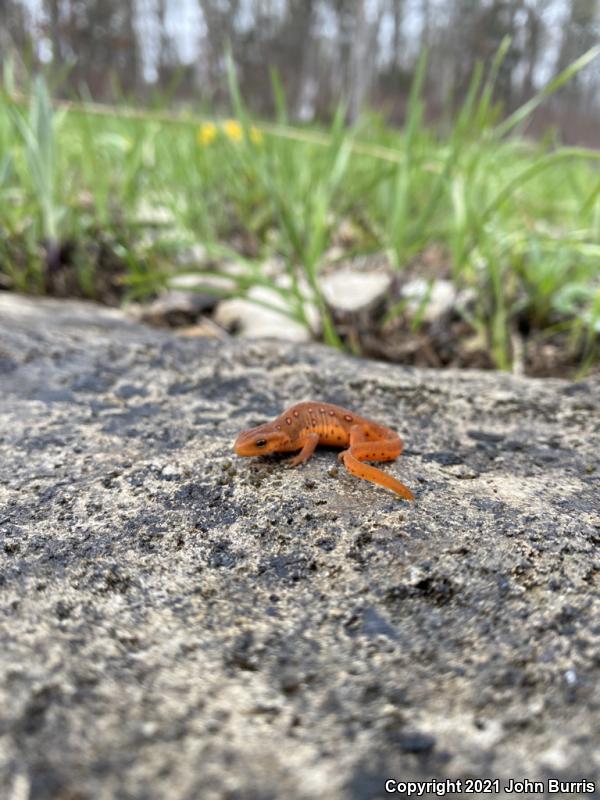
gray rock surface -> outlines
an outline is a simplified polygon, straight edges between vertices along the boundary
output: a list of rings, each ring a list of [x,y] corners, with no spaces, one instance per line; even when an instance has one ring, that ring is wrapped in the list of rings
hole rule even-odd
[[[119,313],[83,304],[29,300],[0,294],[0,797],[12,800],[257,798],[360,800],[385,796],[384,779],[525,778],[600,779],[600,599],[600,393],[598,384],[518,379],[502,374],[419,371],[351,359],[320,347],[273,342],[224,343],[209,339],[186,340],[129,322]],[[416,492],[412,505],[339,469],[333,452],[321,449],[302,470],[284,470],[282,458],[236,460],[230,448],[238,431],[268,419],[293,402],[311,398],[340,403],[397,428],[406,439],[406,455],[386,467]]]

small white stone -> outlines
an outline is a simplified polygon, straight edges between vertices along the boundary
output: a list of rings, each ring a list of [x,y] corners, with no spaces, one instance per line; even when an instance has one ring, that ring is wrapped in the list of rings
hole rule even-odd
[[[564,675],[565,681],[567,685],[572,686],[576,684],[578,680],[577,675],[575,670],[571,668],[565,671]]]
[[[210,257],[208,250],[202,243],[196,242],[185,247],[179,248],[174,258],[176,263],[182,265],[186,265],[193,268],[193,266],[207,263],[209,261]]]
[[[559,740],[546,750],[540,753],[539,760],[541,765],[551,772],[566,769],[571,762],[571,757],[564,741]]]
[[[173,290],[179,290],[187,292],[192,291],[196,291],[208,285],[226,288],[230,288],[232,284],[232,280],[224,276],[203,275],[200,273],[184,273],[172,276],[168,282],[168,287]]]
[[[278,292],[267,287],[258,286],[251,289],[247,296],[257,302],[242,298],[235,298],[220,302],[214,313],[214,319],[217,324],[227,329],[238,328],[239,335],[243,338],[275,338],[301,342],[310,341],[311,333],[305,326],[293,319],[285,313],[285,301]]]
[[[368,306],[376,300],[380,298],[389,290],[391,283],[391,276],[384,272],[368,272],[345,268],[321,277],[320,282],[322,291],[327,301],[332,307],[344,311],[353,312]]]
[[[442,279],[431,281],[421,278],[416,278],[407,282],[403,287],[401,293],[407,302],[407,309],[409,313],[416,314],[420,312],[422,303],[426,305],[423,311],[423,320],[430,322],[448,312],[456,302],[457,296],[456,286],[450,281]]]
[[[173,477],[179,474],[178,470],[175,466],[171,464],[167,464],[162,468],[161,473],[162,477]]]
[[[156,735],[159,730],[159,726],[157,722],[153,721],[144,721],[140,726],[140,731],[144,737],[152,737]]]

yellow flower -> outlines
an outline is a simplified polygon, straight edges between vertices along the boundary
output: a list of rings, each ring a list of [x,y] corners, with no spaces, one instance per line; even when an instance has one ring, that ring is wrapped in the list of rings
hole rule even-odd
[[[243,131],[242,127],[238,121],[229,119],[223,122],[222,127],[224,133],[230,140],[234,142],[238,142],[242,141],[243,137]]]
[[[244,138],[244,129],[238,120],[233,119],[229,119],[220,123],[220,129],[214,122],[207,122],[200,125],[197,134],[197,143],[204,146],[211,144],[218,136],[221,131],[231,141],[237,143],[242,142]],[[248,131],[248,137],[251,142],[257,145],[262,143],[264,138],[262,132],[255,126],[251,126]]]
[[[261,144],[263,141],[263,137],[262,133],[255,125],[250,128],[249,136],[250,140],[255,144]]]
[[[201,145],[208,145],[212,143],[217,136],[218,131],[214,123],[208,122],[202,124],[199,128],[197,134],[197,142]]]

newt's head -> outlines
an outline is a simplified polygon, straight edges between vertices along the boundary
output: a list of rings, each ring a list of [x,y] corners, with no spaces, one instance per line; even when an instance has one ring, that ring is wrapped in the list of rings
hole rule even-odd
[[[282,431],[273,430],[270,423],[267,424],[242,432],[237,438],[234,444],[235,453],[240,456],[257,456],[280,451],[285,448],[285,444],[290,440]]]

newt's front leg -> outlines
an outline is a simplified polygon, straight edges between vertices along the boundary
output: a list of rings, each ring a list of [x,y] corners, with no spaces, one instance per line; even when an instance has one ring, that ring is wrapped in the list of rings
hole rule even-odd
[[[376,468],[360,462],[367,460],[392,460],[402,452],[403,444],[401,439],[394,434],[388,439],[377,440],[369,439],[360,426],[353,426],[350,432],[350,447],[338,455],[340,459],[351,474],[390,489],[408,500],[414,500],[414,496],[408,488],[398,480]]]
[[[306,462],[313,454],[319,442],[319,435],[315,432],[311,432],[307,436],[300,452],[285,465],[289,468],[295,467]]]

